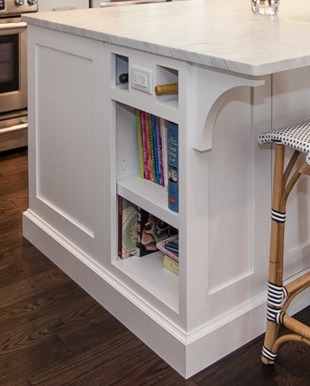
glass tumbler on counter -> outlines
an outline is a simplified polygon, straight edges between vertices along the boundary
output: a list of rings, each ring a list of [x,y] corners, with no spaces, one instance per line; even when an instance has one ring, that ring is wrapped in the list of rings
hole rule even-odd
[[[254,13],[258,15],[266,15],[273,16],[277,14],[279,9],[280,0],[251,0],[251,6],[253,13]]]

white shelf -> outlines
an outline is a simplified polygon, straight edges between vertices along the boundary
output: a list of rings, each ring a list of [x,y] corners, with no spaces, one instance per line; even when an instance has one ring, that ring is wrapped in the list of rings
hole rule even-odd
[[[179,214],[168,209],[168,195],[164,187],[150,181],[143,179],[138,175],[132,176],[120,179],[117,183],[117,193],[134,204],[141,207],[167,223],[178,229],[179,227]]]
[[[132,279],[133,281],[174,311],[178,313],[179,311],[179,280],[178,276],[163,267],[163,254],[159,252],[157,252],[141,257],[136,257],[134,256],[124,260],[118,259],[113,262],[114,265],[128,277]]]
[[[157,97],[157,104],[159,104],[163,106],[164,107],[176,110],[177,112],[178,108],[178,99],[177,97],[165,96],[161,96]]]

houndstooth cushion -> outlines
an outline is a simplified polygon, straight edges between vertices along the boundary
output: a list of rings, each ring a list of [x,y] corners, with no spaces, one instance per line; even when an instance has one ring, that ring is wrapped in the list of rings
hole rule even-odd
[[[310,166],[310,119],[305,121],[294,124],[281,128],[271,130],[262,134],[258,138],[259,144],[273,142],[282,144],[293,148],[307,154],[306,161]]]

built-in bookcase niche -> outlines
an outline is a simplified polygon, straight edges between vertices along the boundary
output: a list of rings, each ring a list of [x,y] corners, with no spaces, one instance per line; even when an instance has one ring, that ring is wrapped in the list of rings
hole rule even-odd
[[[129,67],[129,61],[128,57],[122,55],[116,54],[111,54],[113,55],[112,59],[112,63],[114,68],[112,68],[112,79],[114,79],[115,85],[117,87],[123,89],[127,89],[128,91],[128,81],[126,83],[126,75],[128,80]]]
[[[155,183],[141,178],[139,172],[139,160],[137,138],[137,130],[136,109],[126,104],[114,100],[116,131],[116,192],[118,196],[117,202],[121,197],[136,205],[177,229],[179,226],[178,215],[168,209],[168,195],[165,188]],[[163,265],[164,260],[164,256],[162,252],[158,251],[142,257],[132,256],[125,259],[120,259],[116,250],[112,260],[112,264],[135,283],[175,312],[179,312],[179,277],[165,269]],[[116,235],[120,233],[119,222],[116,223]],[[119,250],[119,239],[117,239],[117,245]]]
[[[178,70],[171,68],[159,65],[157,65],[156,68],[156,85],[178,84]],[[177,94],[173,94],[163,95],[156,96],[157,100],[157,102],[162,103],[169,106],[170,107],[174,108],[178,108],[178,92]]]

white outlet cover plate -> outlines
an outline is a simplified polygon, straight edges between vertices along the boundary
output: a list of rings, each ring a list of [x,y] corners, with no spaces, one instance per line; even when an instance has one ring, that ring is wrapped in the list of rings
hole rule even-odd
[[[131,67],[131,71],[130,80],[131,88],[147,93],[152,95],[153,93],[153,74],[151,70],[139,66],[133,65]]]

